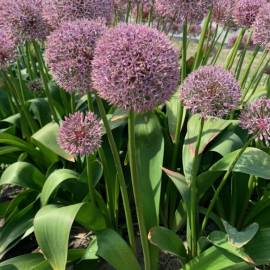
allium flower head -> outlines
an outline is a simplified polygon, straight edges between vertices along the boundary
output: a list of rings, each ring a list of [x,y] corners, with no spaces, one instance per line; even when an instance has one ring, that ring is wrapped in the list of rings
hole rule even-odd
[[[266,0],[237,0],[234,6],[233,15],[236,24],[241,27],[245,27],[249,28],[254,22],[261,7],[263,7],[267,4]]]
[[[38,93],[42,92],[43,88],[43,84],[41,79],[39,78],[32,80],[28,82],[27,86],[30,91],[34,93]]]
[[[8,67],[10,63],[11,63],[15,60],[16,56],[17,40],[12,33],[10,29],[5,27],[6,28],[0,28],[0,69],[4,69]]]
[[[10,27],[13,32],[21,39],[26,40],[31,40],[35,39],[40,40],[44,40],[49,33],[49,28],[47,24],[42,16],[42,0],[0,0],[0,25]]]
[[[90,112],[84,115],[85,114],[81,112],[77,112],[65,118],[60,127],[58,137],[58,142],[61,147],[71,155],[77,155],[81,156],[89,154],[93,154],[101,145],[102,127],[100,123],[94,113]]]
[[[186,79],[183,84],[181,88],[181,94],[180,98],[184,105],[194,113],[199,113],[203,117],[223,117],[236,108],[239,100],[241,96],[241,92],[240,87],[238,83],[232,74],[232,73],[220,67],[216,66],[204,66],[190,74]]]
[[[266,98],[267,97],[262,97],[249,105],[241,112],[240,119],[241,127],[244,129],[248,130],[249,134],[257,135],[258,139],[265,142],[269,147],[270,143],[270,99]]]
[[[213,2],[213,7],[212,18],[216,23],[228,26],[234,26],[232,14],[234,5],[236,0],[216,0],[214,1]]]
[[[268,48],[266,49],[270,49],[270,3],[268,3],[262,8],[261,8],[259,12],[253,25],[253,39],[254,43],[262,46]]]
[[[154,29],[141,25],[132,25],[120,24],[119,26],[106,32],[102,38],[98,41],[93,62],[93,70],[92,75],[94,88],[102,98],[114,105],[127,110],[133,110],[139,112],[149,111],[168,100],[175,90],[177,86],[179,70],[178,65],[178,55],[168,39],[164,34]]]
[[[155,10],[158,16],[162,17],[166,21],[171,21],[180,24],[186,19],[187,19],[189,23],[197,23],[201,21],[208,12],[210,7],[212,6],[212,0],[156,0],[155,5]]]
[[[113,0],[43,0],[43,15],[52,28],[56,28],[62,23],[68,21],[73,21],[79,19],[86,19],[91,20],[102,19],[109,23],[111,22],[113,14]]]
[[[92,86],[91,79],[92,62],[95,44],[102,34],[106,29],[104,22],[84,19],[80,19],[75,21],[63,23],[58,29],[51,33],[47,40],[47,44],[45,53],[45,57],[55,81],[68,92],[73,92],[77,90],[83,92],[91,90]]]

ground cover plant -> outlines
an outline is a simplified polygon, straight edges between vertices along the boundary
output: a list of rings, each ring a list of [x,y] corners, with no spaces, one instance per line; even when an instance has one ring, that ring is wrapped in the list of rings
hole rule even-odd
[[[106,269],[129,270],[181,269],[188,270],[269,269],[270,261],[270,148],[270,55],[270,2],[265,0],[82,0],[0,0],[0,201],[0,270],[25,270]]]

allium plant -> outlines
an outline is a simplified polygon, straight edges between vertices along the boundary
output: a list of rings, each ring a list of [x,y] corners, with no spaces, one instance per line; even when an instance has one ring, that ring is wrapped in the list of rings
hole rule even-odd
[[[150,111],[170,98],[170,97],[176,90],[179,74],[178,59],[178,55],[176,50],[165,35],[153,29],[140,25],[130,25],[123,24],[105,33],[98,42],[96,48],[93,63],[93,74],[92,72],[93,86],[99,95],[113,105],[126,110],[132,110],[138,112]]]
[[[45,57],[55,81],[68,92],[78,91],[83,94],[86,91],[91,90],[92,86],[91,76],[93,55],[96,42],[106,30],[105,24],[101,21],[83,19],[79,19],[72,22],[65,22],[48,37],[45,54]]]
[[[255,20],[260,9],[261,8],[265,8],[263,7],[267,4],[267,0],[240,0],[235,3],[233,11],[233,15],[235,22],[238,26],[247,28],[251,27]]]
[[[113,14],[113,4],[112,0],[67,0],[69,1],[63,0],[43,0],[43,15],[46,20],[52,28],[56,28],[62,23],[66,21],[73,21],[77,19],[85,19],[92,20],[101,19],[108,23],[112,22]]]
[[[262,46],[268,49],[270,49],[270,3],[266,3],[260,10],[252,27],[253,33],[253,37],[254,43]]]
[[[10,29],[6,27],[2,27],[4,28],[0,28],[0,69],[4,69],[8,67],[16,58],[17,52],[17,40]]]
[[[208,13],[209,9],[212,5],[212,0],[155,0],[155,8],[156,14],[162,18],[166,21],[170,21],[175,23],[180,24],[186,19],[191,23],[197,23],[201,22],[205,15]]]
[[[42,16],[42,0],[0,0],[0,25],[10,27],[14,33],[19,39],[26,40],[34,40],[34,39],[43,41],[49,33],[49,28],[47,24]]]
[[[267,146],[270,146],[270,99],[266,98],[267,97],[263,97],[250,104],[241,112],[240,119],[241,124],[240,124],[242,128],[247,130],[249,134],[256,135],[259,140],[265,142]]]
[[[184,105],[194,113],[199,113],[203,118],[212,117],[222,117],[226,116],[229,112],[236,109],[241,96],[241,93],[239,84],[236,80],[231,72],[227,71],[220,67],[216,66],[206,66],[200,68],[196,71],[190,74],[186,79],[180,89],[181,93],[181,97],[180,98]]]
[[[99,121],[95,115],[91,111],[85,114],[81,112],[77,112],[65,118],[60,127],[59,132],[58,141],[60,146],[67,152],[72,155],[80,156],[93,154],[101,145],[102,127]]]

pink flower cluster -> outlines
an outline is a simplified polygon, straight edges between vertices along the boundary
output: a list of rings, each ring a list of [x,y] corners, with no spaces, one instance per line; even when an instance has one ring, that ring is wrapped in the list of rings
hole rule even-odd
[[[181,87],[181,91],[180,98],[184,105],[194,113],[199,113],[203,117],[222,117],[226,116],[229,112],[236,109],[241,96],[241,92],[240,87],[238,83],[231,72],[227,71],[220,67],[216,66],[205,66],[200,68],[196,71],[191,73],[186,79]]]
[[[133,110],[139,112],[149,111],[168,100],[172,94],[176,91],[179,75],[178,55],[175,48],[173,48],[168,38],[162,33],[154,29],[139,25],[130,25],[122,24],[105,33],[98,42],[95,52],[93,63],[93,74],[92,72],[93,85],[98,94],[110,103],[126,110]]]
[[[101,143],[102,131],[102,127],[96,116],[92,112],[88,112],[85,116],[83,112],[77,112],[65,118],[65,119],[62,123],[59,130],[58,141],[59,145],[67,152],[72,155],[77,155],[81,156],[85,155],[92,154],[100,147]]]

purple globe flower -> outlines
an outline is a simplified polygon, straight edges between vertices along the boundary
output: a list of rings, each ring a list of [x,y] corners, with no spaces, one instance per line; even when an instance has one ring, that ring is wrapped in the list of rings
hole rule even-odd
[[[269,147],[270,143],[270,99],[266,98],[267,97],[262,97],[249,105],[241,112],[240,119],[240,124],[242,128],[248,130],[249,134],[251,134],[256,135],[259,140],[264,141]]]
[[[204,17],[208,12],[212,4],[212,0],[156,0],[155,6],[156,14],[162,18],[166,21],[176,22],[178,24],[182,24],[183,20],[187,19],[189,23],[197,23],[201,22]]]
[[[214,1],[213,2],[213,9],[212,18],[216,23],[227,26],[234,26],[232,14],[234,5],[235,5],[235,0],[216,0]]]
[[[49,28],[47,24],[42,16],[42,0],[0,0],[0,25],[10,27],[13,32],[17,35],[19,39],[27,40],[31,40],[35,39],[40,40],[44,40],[49,33]]]
[[[240,87],[238,83],[234,77],[232,73],[220,67],[216,66],[204,66],[195,71],[188,76],[184,82],[181,88],[181,93],[180,98],[184,105],[194,113],[199,113],[203,118],[210,117],[223,117],[236,108],[239,100],[241,96],[241,92]]]
[[[16,47],[17,49],[17,40],[14,36],[12,32],[9,28],[0,28],[0,69],[4,69],[8,67],[15,59],[17,54],[16,51],[17,53]]]
[[[64,23],[48,37],[45,55],[46,60],[55,81],[68,92],[80,91],[80,92],[84,93],[92,88],[91,74],[94,49],[96,42],[107,28],[104,23],[100,21],[92,21],[85,19],[79,19],[79,20]]]
[[[57,28],[62,22],[69,21],[73,21],[79,19],[86,19],[91,20],[102,19],[109,23],[111,22],[113,15],[113,0],[43,0],[43,15],[52,28]]]
[[[58,141],[59,145],[67,152],[72,155],[77,155],[81,156],[85,155],[92,154],[101,146],[102,127],[100,123],[94,113],[89,112],[85,115],[81,112],[77,112],[65,118],[61,125],[59,130]]]
[[[270,49],[270,3],[267,3],[259,12],[253,25],[253,39],[254,43]]]
[[[177,51],[173,47],[168,38],[162,33],[154,29],[141,25],[132,25],[120,24],[119,26],[109,31],[98,41],[93,62],[93,71],[92,73],[93,85],[98,94],[110,103],[121,108],[138,112],[142,112],[149,111],[168,100],[175,91],[177,86],[179,74],[178,59]]]
[[[263,7],[267,4],[266,0],[237,0],[235,4],[233,12],[233,16],[236,24],[241,27],[244,27],[249,28],[254,22],[261,7]]]

